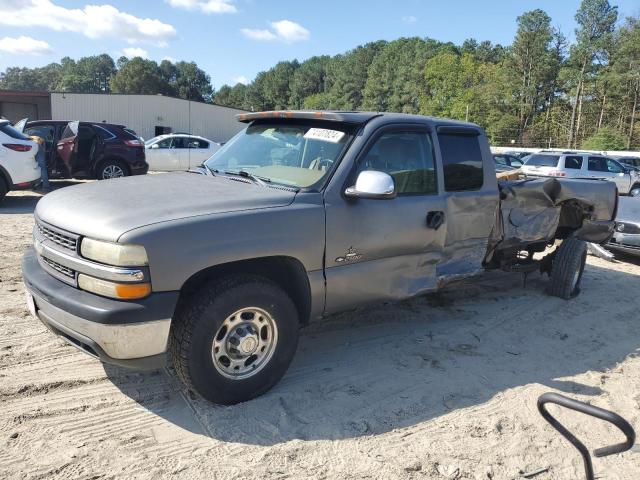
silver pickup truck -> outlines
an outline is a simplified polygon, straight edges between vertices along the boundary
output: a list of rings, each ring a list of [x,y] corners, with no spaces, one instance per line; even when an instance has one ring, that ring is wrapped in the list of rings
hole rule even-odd
[[[157,368],[169,362],[187,386],[213,402],[228,404],[248,400],[269,390],[283,376],[296,351],[300,327],[316,318],[371,302],[400,300],[436,290],[450,281],[491,269],[549,274],[549,294],[568,299],[578,294],[586,256],[585,241],[603,243],[612,236],[617,200],[615,184],[597,180],[540,179],[498,183],[487,139],[482,129],[473,124],[412,115],[356,112],[281,112],[243,113],[238,120],[249,125],[194,172],[173,173],[95,182],[52,192],[39,202],[35,213],[34,246],[23,257],[23,274],[30,311],[54,333],[102,361],[135,368]]]

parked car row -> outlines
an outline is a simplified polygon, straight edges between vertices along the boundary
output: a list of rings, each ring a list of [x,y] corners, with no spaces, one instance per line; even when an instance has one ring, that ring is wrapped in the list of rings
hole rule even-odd
[[[604,179],[615,183],[621,195],[640,196],[640,158],[630,157],[613,157],[591,153],[571,151],[543,151],[518,158],[509,154],[493,154],[497,170],[510,170],[518,168],[527,177],[548,177]]]
[[[17,130],[6,120],[0,119],[0,202],[10,190],[27,189],[32,188],[38,184],[40,180],[40,170],[35,159],[35,154],[37,150],[37,146],[35,142]]]
[[[57,120],[45,120],[31,121],[24,119],[13,125],[6,119],[0,119],[0,201],[10,190],[35,188],[40,182],[41,171],[35,159],[39,146],[29,137],[39,137],[44,140],[45,160],[49,177],[56,178],[106,179],[146,174],[148,170],[163,171],[186,171],[200,165],[217,152],[221,145],[204,137],[181,133],[162,135],[144,142],[135,131],[123,125],[103,123]]]

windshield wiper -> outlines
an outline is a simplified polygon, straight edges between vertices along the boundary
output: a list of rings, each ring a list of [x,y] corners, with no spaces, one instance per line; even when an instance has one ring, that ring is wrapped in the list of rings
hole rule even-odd
[[[255,183],[263,186],[267,183],[271,183],[271,179],[267,177],[260,176],[252,174],[244,170],[236,171],[238,172],[230,171],[225,171],[220,172],[226,175],[239,176],[251,180]],[[216,170],[211,171],[215,173],[221,173]]]
[[[197,166],[199,168],[203,168],[206,172],[206,174],[210,175],[215,176],[215,173],[217,173],[217,170],[215,170],[209,167],[206,163],[203,163]]]

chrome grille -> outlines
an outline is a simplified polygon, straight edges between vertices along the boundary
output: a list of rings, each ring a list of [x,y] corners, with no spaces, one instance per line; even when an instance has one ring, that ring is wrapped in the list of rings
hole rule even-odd
[[[76,272],[72,269],[64,266],[54,261],[42,256],[42,260],[51,268],[64,275],[74,280]]]
[[[41,235],[55,243],[69,250],[76,251],[77,247],[77,238],[72,236],[50,228],[40,223],[37,223],[37,227]]]

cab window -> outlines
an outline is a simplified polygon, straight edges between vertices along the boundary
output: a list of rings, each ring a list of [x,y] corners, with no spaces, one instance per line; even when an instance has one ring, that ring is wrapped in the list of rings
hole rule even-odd
[[[483,162],[477,135],[450,133],[439,133],[438,138],[442,156],[445,190],[450,192],[457,191],[477,190],[481,188],[483,184]]]
[[[566,169],[575,169],[580,170],[582,167],[582,157],[580,156],[569,156],[565,157],[565,163],[564,165]]]
[[[588,171],[609,172],[606,159],[602,157],[588,157]]]
[[[184,137],[174,137],[173,140],[172,148],[181,149],[188,148],[188,145],[189,139]]]
[[[433,149],[430,137],[426,132],[391,132],[382,135],[370,149],[360,163],[359,171],[368,170],[374,170],[387,173],[394,179],[397,195],[424,195],[437,193],[437,185]]]
[[[172,140],[171,138],[167,138],[162,140],[157,143],[159,149],[167,149],[172,148]]]

